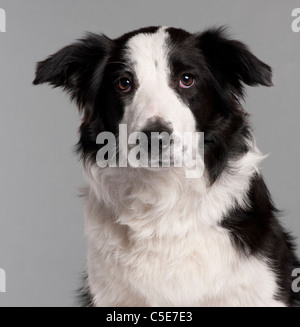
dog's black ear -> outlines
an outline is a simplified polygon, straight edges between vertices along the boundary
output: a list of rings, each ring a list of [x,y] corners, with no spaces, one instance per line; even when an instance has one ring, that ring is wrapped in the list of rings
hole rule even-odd
[[[231,85],[239,95],[243,96],[243,86],[242,82],[251,86],[259,85],[272,86],[272,71],[270,67],[261,61],[251,53],[248,47],[244,44],[238,41],[230,39],[227,35],[225,26],[220,28],[210,29],[198,35],[200,48],[205,57],[211,71],[214,76],[221,81],[222,84],[226,83],[230,83]]]
[[[85,38],[81,39],[77,42],[63,48],[43,61],[37,63],[36,76],[33,85],[48,83],[55,87],[62,87],[70,93],[72,99],[76,100],[79,107],[82,108],[91,100],[92,102],[98,88],[108,55],[113,47],[113,41],[104,35],[88,33]]]

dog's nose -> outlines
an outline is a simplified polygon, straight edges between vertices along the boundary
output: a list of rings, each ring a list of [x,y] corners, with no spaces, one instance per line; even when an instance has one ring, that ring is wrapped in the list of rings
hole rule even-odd
[[[162,154],[162,152],[169,148],[170,144],[170,137],[173,132],[173,130],[168,123],[160,119],[156,119],[148,123],[142,131],[147,137],[148,143],[148,152],[154,154],[154,155],[158,155]]]

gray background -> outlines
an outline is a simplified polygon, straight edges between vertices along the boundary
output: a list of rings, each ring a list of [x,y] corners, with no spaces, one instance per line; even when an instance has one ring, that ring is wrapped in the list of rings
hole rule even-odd
[[[113,38],[136,28],[151,25],[163,25],[179,27],[195,32],[212,25],[229,24],[232,35],[248,44],[255,54],[273,67],[275,88],[247,88],[248,95],[246,106],[251,116],[259,148],[265,153],[271,154],[262,164],[264,176],[278,207],[285,211],[281,222],[295,235],[299,246],[300,234],[299,204],[300,184],[299,126],[300,112],[299,108],[300,62],[300,33],[293,33],[291,29],[292,18],[291,13],[292,9],[300,6],[298,1],[253,1],[230,1],[120,0],[103,1],[91,0],[9,0],[0,2],[0,7],[6,9],[7,21],[7,33],[0,33],[0,224],[0,267],[7,271],[7,293],[0,293],[0,306],[75,306],[75,292],[80,284],[80,277],[84,269],[86,246],[83,234],[83,200],[77,197],[76,191],[83,183],[80,164],[72,152],[72,146],[76,143],[79,117],[75,107],[60,90],[52,90],[48,87],[34,87],[30,84],[33,79],[35,63],[81,36],[85,31],[102,32]]]

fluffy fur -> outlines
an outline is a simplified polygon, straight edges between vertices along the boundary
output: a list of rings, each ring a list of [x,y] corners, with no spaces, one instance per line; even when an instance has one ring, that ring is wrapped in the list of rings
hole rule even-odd
[[[83,114],[77,151],[81,155],[87,182],[85,216],[85,233],[88,241],[87,276],[83,291],[88,305],[99,306],[286,306],[295,305],[297,295],[291,291],[292,271],[298,264],[290,237],[283,229],[276,217],[277,213],[259,170],[259,165],[263,157],[257,148],[249,128],[247,115],[238,100],[244,96],[244,84],[272,86],[271,68],[255,57],[245,45],[228,37],[223,29],[210,29],[198,34],[192,34],[180,29],[161,27],[149,27],[128,33],[112,41],[104,35],[89,34],[83,39],[61,50],[38,64],[34,84],[46,83],[64,88],[77,103]],[[118,124],[127,124],[129,132],[142,131],[153,125],[153,120],[162,122],[180,138],[184,132],[204,132],[204,157],[205,171],[202,178],[186,179],[185,168],[154,169],[136,168],[99,168],[95,156],[102,145],[96,144],[97,135],[104,130],[118,136]],[[186,73],[193,77],[194,83],[189,89],[180,87],[179,79]],[[130,92],[120,92],[116,85],[119,78],[131,80]]]

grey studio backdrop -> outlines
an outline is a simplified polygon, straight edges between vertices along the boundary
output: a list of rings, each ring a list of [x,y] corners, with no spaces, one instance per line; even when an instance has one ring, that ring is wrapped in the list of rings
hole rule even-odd
[[[53,90],[45,86],[33,87],[31,83],[34,76],[35,62],[40,60],[83,35],[84,31],[103,32],[113,38],[133,29],[150,25],[163,25],[179,27],[195,32],[212,25],[228,24],[232,35],[248,44],[258,57],[272,66],[274,71],[274,88],[247,88],[246,108],[250,114],[259,149],[271,155],[262,163],[262,170],[275,202],[283,211],[282,224],[293,233],[300,245],[300,173],[299,132],[300,34],[292,31],[292,9],[300,6],[298,1],[265,1],[257,0],[245,1],[153,0],[149,1],[135,0],[113,0],[109,1],[93,0],[8,0],[0,2],[0,8],[6,9],[6,33],[0,33],[0,140],[1,144],[0,159],[0,267],[6,271],[6,293],[0,293],[0,306],[76,306],[75,296],[85,267],[86,244],[83,234],[83,200],[77,196],[77,189],[84,184],[80,164],[71,149],[77,140],[77,130],[80,119],[75,107],[59,89]]]

